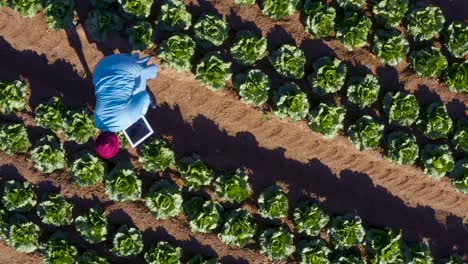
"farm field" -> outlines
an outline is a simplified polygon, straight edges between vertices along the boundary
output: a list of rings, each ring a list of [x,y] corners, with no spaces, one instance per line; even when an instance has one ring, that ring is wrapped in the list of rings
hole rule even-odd
[[[139,160],[142,153],[128,147],[121,150],[108,166],[130,162],[142,183],[140,197],[131,201],[118,201],[109,195],[104,182],[87,187],[79,187],[71,176],[71,162],[83,151],[94,151],[93,139],[81,144],[67,140],[63,133],[56,133],[63,144],[68,163],[67,168],[43,174],[33,165],[34,159],[28,154],[10,155],[0,150],[0,185],[1,191],[9,180],[27,181],[34,185],[38,202],[49,193],[59,193],[74,206],[73,219],[96,206],[102,207],[110,225],[108,238],[96,245],[83,239],[73,224],[58,228],[47,224],[32,210],[24,215],[41,228],[40,242],[45,242],[60,229],[80,253],[92,250],[107,258],[110,263],[149,263],[145,254],[158,242],[165,241],[181,249],[181,261],[185,263],[198,253],[208,258],[216,258],[222,263],[269,263],[273,261],[260,250],[260,235],[270,227],[284,227],[294,235],[294,244],[298,245],[300,240],[316,240],[318,235],[333,252],[329,258],[340,263],[349,263],[332,254],[354,254],[365,260],[372,260],[367,236],[349,250],[334,249],[330,234],[333,219],[313,236],[305,235],[298,231],[292,218],[294,210],[304,199],[311,199],[331,218],[352,214],[359,217],[365,230],[389,228],[402,231],[402,239],[412,246],[426,239],[435,262],[452,255],[460,255],[460,263],[468,262],[468,195],[455,189],[450,178],[446,176],[436,180],[425,173],[420,165],[397,165],[382,156],[385,151],[383,143],[369,150],[361,151],[347,137],[346,130],[359,116],[370,115],[386,125],[385,114],[378,106],[388,91],[400,91],[413,94],[422,107],[437,102],[445,105],[453,123],[467,117],[468,94],[450,91],[445,83],[436,79],[417,76],[405,58],[394,67],[382,64],[369,47],[349,51],[335,38],[312,39],[302,24],[300,11],[276,21],[263,15],[259,6],[239,7],[232,0],[222,1],[186,0],[185,5],[195,21],[204,11],[224,18],[231,32],[224,43],[216,48],[230,63],[233,59],[229,52],[236,31],[249,30],[266,38],[270,55],[284,44],[296,45],[306,54],[306,75],[312,71],[312,63],[323,56],[336,57],[347,66],[347,76],[371,74],[376,76],[382,86],[377,104],[363,110],[347,102],[345,91],[323,97],[311,91],[306,77],[293,80],[306,93],[312,108],[325,98],[345,107],[351,117],[344,120],[345,126],[332,140],[310,129],[305,117],[296,122],[274,115],[274,107],[263,104],[256,108],[240,101],[234,84],[229,77],[223,89],[213,91],[202,85],[190,71],[179,72],[161,62],[158,48],[172,33],[156,31],[154,47],[141,53],[152,56],[150,62],[158,64],[158,77],[147,82],[157,101],[157,107],[148,111],[147,117],[156,132],[156,137],[165,141],[175,155],[175,162],[160,172],[149,172]],[[22,80],[28,88],[26,110],[0,116],[0,121],[25,124],[33,149],[43,136],[56,134],[37,125],[36,108],[55,97],[72,109],[88,108],[92,112],[95,103],[94,88],[91,79],[93,68],[104,56],[120,52],[131,52],[125,32],[111,34],[105,41],[95,42],[83,22],[94,7],[87,1],[75,1],[79,23],[70,30],[50,30],[42,11],[31,18],[25,18],[8,7],[0,7],[0,81]],[[182,212],[168,219],[158,219],[147,209],[144,198],[153,184],[162,178],[171,181],[182,193],[185,202],[195,195],[220,202],[226,209],[243,208],[252,215],[259,231],[245,247],[229,246],[218,237],[220,225],[206,233],[193,231],[191,220]],[[183,179],[180,160],[195,153],[218,175],[241,168],[247,172],[252,191],[242,203],[226,203],[214,189],[214,183],[191,190]],[[261,193],[272,185],[280,186],[289,201],[288,217],[270,219],[259,213],[257,200]],[[113,237],[121,225],[137,228],[142,233],[143,250],[129,257],[118,256],[111,250]],[[15,251],[0,235],[0,263],[42,263],[44,251],[39,249],[27,254]],[[455,21],[468,21],[468,4],[462,0],[446,1],[424,1],[442,9],[447,25]],[[271,77],[274,91],[284,83],[285,78],[276,72],[266,57],[255,65]],[[428,143],[447,144],[454,149],[452,138],[431,140],[416,129],[404,129],[415,134],[421,149]],[[155,21],[163,1],[154,1],[148,21]],[[251,67],[234,62],[231,67],[235,76]],[[467,157],[465,152],[454,150],[454,160],[459,161]],[[206,52],[198,47],[193,61],[200,61]],[[293,264],[301,258],[296,252],[285,259]],[[449,59],[449,63],[464,61],[465,57]],[[435,42],[440,46],[443,41],[439,37]],[[398,130],[388,125],[387,130]],[[366,5],[365,13],[371,13]]]

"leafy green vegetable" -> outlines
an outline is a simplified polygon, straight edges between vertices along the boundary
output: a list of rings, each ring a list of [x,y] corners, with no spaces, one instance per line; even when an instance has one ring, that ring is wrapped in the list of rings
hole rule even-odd
[[[461,119],[458,121],[452,141],[455,146],[455,149],[462,152],[468,153],[468,119],[464,118],[466,119]]]
[[[385,136],[384,140],[386,156],[393,162],[397,164],[414,164],[419,154],[419,147],[417,143],[414,135],[409,134],[400,131],[396,131],[389,134]]]
[[[27,86],[19,80],[16,80],[11,82],[5,81],[0,81],[0,114],[11,114],[14,110],[21,111],[25,109],[26,103]]]
[[[45,104],[41,104],[36,108],[35,113],[35,119],[36,125],[42,127],[50,129],[56,133],[63,132],[65,124],[64,119],[65,121],[66,106],[61,102],[59,98],[53,97],[50,102],[51,103]]]
[[[10,6],[9,5],[9,0],[0,0],[0,7]]]
[[[152,0],[118,0],[119,4],[121,4],[122,8],[125,13],[140,19],[147,17],[150,15],[152,5],[154,1]]]
[[[455,163],[455,168],[451,171],[450,176],[452,183],[456,190],[465,194],[468,194],[468,159],[466,158],[465,158]]]
[[[299,1],[300,0],[263,0],[262,3],[262,10],[261,10],[263,14],[264,15],[271,18],[275,20],[278,20],[286,16],[290,16],[291,15],[295,12],[295,9]]]
[[[339,106],[335,106],[331,104],[325,103],[321,103],[312,110],[308,120],[308,125],[312,130],[317,132],[322,133],[325,138],[332,138],[338,135],[339,131],[345,127],[343,123],[346,113],[345,107]]]
[[[468,54],[468,26],[462,22],[454,21],[447,29],[447,36],[445,44],[448,50],[453,56],[458,58],[462,58]]]
[[[2,202],[3,206],[7,211],[26,212],[30,211],[37,203],[36,199],[36,195],[33,189],[33,186],[28,182],[21,182],[13,180],[10,180],[5,182],[3,190]]]
[[[379,145],[383,135],[384,125],[377,122],[370,116],[364,115],[356,121],[349,127],[347,132],[349,138],[356,146],[360,151],[363,151],[375,148]]]
[[[434,179],[439,180],[451,171],[454,167],[454,159],[452,153],[449,148],[449,146],[444,144],[442,145],[430,144],[426,144],[421,153],[421,158],[422,164],[424,168],[424,172]]]
[[[190,227],[193,232],[207,233],[211,232],[218,227],[220,220],[220,213],[222,212],[223,208],[218,202],[214,202],[210,200],[205,200],[199,196],[195,196],[183,204],[185,214],[188,218]]]
[[[161,65],[169,67],[178,71],[189,71],[192,66],[191,60],[195,52],[195,42],[187,35],[173,35],[168,39],[164,41],[160,45],[157,50],[158,56],[161,62]]]
[[[78,260],[78,264],[109,264],[109,263],[106,258],[99,255],[96,252],[92,251],[86,251],[80,256]]]
[[[272,54],[271,59],[273,65],[276,71],[283,76],[287,78],[295,79],[299,79],[303,77],[305,72],[305,68],[306,58],[304,52],[300,49],[292,45],[284,44]]]
[[[361,220],[358,216],[351,216],[339,216],[333,219],[332,225],[328,230],[328,236],[330,239],[331,243],[335,245],[335,247],[339,249],[348,248],[359,245],[363,241],[365,234],[365,230],[362,225]]]
[[[89,153],[85,153],[81,158],[76,159],[73,163],[71,167],[70,173],[72,177],[76,184],[77,184],[81,187],[87,187],[92,186],[102,181],[106,172],[106,167],[104,162],[96,156]]]
[[[434,263],[429,246],[427,241],[423,241],[422,243],[419,243],[415,245],[405,247],[405,254],[406,260],[405,258],[405,263],[414,264],[432,264]]]
[[[226,173],[216,179],[214,183],[214,186],[216,194],[220,200],[225,201],[232,203],[240,203],[249,197],[252,191],[248,180],[249,176],[243,170],[239,169],[234,172]]]
[[[267,103],[269,90],[271,89],[271,79],[263,71],[256,69],[251,69],[247,73],[236,76],[234,81],[234,85],[240,96],[242,102],[255,106],[260,106],[266,102]]]
[[[222,45],[225,40],[228,36],[228,28],[227,23],[223,20],[213,15],[207,13],[203,13],[199,18],[193,29],[197,42],[201,44],[204,48],[209,48],[213,46],[218,46]]]
[[[416,73],[420,77],[431,77],[436,78],[440,77],[448,65],[447,59],[445,57],[441,52],[439,48],[433,47],[429,49],[423,49],[414,51],[410,54],[409,61],[410,66]]]
[[[92,244],[96,244],[104,241],[107,239],[108,231],[109,224],[106,216],[101,208],[92,208],[82,216],[78,216],[75,220],[75,225],[76,229],[83,239]]]
[[[392,124],[402,126],[410,126],[417,121],[419,115],[420,107],[416,98],[414,95],[397,92],[396,94],[387,93],[384,98],[383,103],[383,107],[384,111],[388,117],[389,123]]]
[[[194,154],[192,156],[183,158],[178,162],[177,167],[186,185],[189,189],[191,191],[199,190],[201,187],[210,185],[211,181],[212,181],[214,176],[213,174],[213,170],[204,163],[198,155]]]
[[[109,34],[120,31],[122,29],[123,23],[120,17],[114,14],[109,11],[100,9],[94,9],[89,13],[87,18],[85,22],[85,26],[89,35],[95,40],[99,42],[103,41],[107,38]]]
[[[321,95],[338,92],[343,86],[345,82],[347,71],[347,69],[344,63],[337,59],[332,60],[328,57],[320,57],[317,61],[313,63],[313,73],[308,76],[308,81],[311,86],[313,91],[318,94]]]
[[[216,258],[206,259],[201,255],[200,254],[190,258],[187,262],[187,264],[219,264],[219,262],[217,262]],[[245,0],[241,0],[239,1],[243,1]],[[235,0],[237,1],[239,0]],[[248,1],[250,0],[246,0]]]
[[[362,257],[354,251],[352,250],[348,250],[340,251],[342,250],[338,250],[333,252],[332,253],[332,263],[341,264],[363,264],[368,263],[363,261]]]
[[[245,30],[237,31],[235,38],[231,47],[230,52],[234,60],[241,64],[246,65],[250,65],[254,64],[262,59],[266,56],[268,52],[267,47],[267,40],[264,38],[258,36],[250,31]]]
[[[419,120],[416,123],[417,128],[427,137],[430,139],[434,139],[447,138],[453,127],[453,122],[448,113],[445,105],[438,103],[432,103],[425,109],[421,111]]]
[[[3,231],[7,244],[12,247],[16,251],[26,253],[31,253],[39,248],[39,238],[41,231],[39,227],[35,224],[29,221],[25,216],[18,214],[14,214],[9,218],[8,223],[3,227]]]
[[[213,52],[206,54],[196,68],[196,72],[195,76],[197,80],[208,88],[212,90],[217,90],[223,87],[226,81],[230,79],[232,75],[230,62],[226,62],[221,58],[221,54],[218,52]]]
[[[305,25],[306,30],[307,30],[316,37],[328,36],[335,31],[335,24],[336,12],[334,8],[328,5],[324,6],[321,1],[311,0],[305,0],[302,10],[304,16],[303,20]]]
[[[159,16],[157,25],[164,30],[169,31],[179,31],[188,30],[192,23],[192,15],[187,10],[185,5],[183,1],[173,0],[167,0],[161,7],[161,12]]]
[[[462,258],[459,255],[455,254],[451,256],[442,260],[441,263],[444,264],[463,264]]]
[[[71,224],[73,220],[72,215],[73,206],[70,202],[66,201],[62,195],[58,194],[49,194],[46,200],[45,200],[38,204],[37,212],[43,223],[50,225],[57,226],[66,226]]]
[[[373,12],[379,21],[386,25],[393,27],[397,27],[405,16],[409,8],[409,4],[408,0],[378,0],[373,7]]]
[[[329,221],[329,216],[324,212],[315,204],[310,201],[302,201],[295,209],[293,215],[293,220],[295,224],[295,228],[297,229],[299,233],[304,233],[310,236],[319,236],[321,229],[325,227]]]
[[[401,262],[402,254],[402,250],[401,252],[402,245],[401,241],[402,231],[393,230],[386,228],[388,229],[372,229],[368,230],[366,243],[367,251],[371,256],[371,263],[379,263],[386,264],[397,263]]]
[[[149,172],[157,172],[162,171],[175,164],[175,155],[173,151],[168,147],[167,147],[165,142],[161,140],[156,139],[144,144],[142,148],[140,149],[141,153],[140,158],[139,156],[139,161],[143,168],[144,169]]]
[[[93,119],[89,115],[88,111],[84,110],[75,112],[71,111],[67,112],[64,125],[65,138],[69,141],[74,141],[79,144],[84,144],[92,138],[96,137],[99,131],[99,130],[95,128]]]
[[[440,8],[435,6],[426,6],[426,7],[413,10],[409,15],[407,28],[410,35],[417,41],[428,40],[441,31],[445,22],[445,18]]]
[[[152,27],[150,23],[146,22],[139,22],[133,26],[128,29],[129,41],[129,47],[133,50],[148,50],[152,46],[155,39],[155,34]]]
[[[289,118],[294,121],[298,121],[305,118],[307,116],[309,109],[309,102],[305,93],[300,91],[299,87],[293,83],[287,83],[282,85],[277,92],[274,99],[276,106],[275,114],[282,118]]]
[[[405,57],[409,50],[409,44],[407,40],[400,31],[394,29],[392,30],[379,30],[375,36],[374,41],[374,45],[373,49],[374,53],[379,59],[382,63],[387,64],[391,66],[395,66]]]
[[[287,195],[277,186],[270,186],[263,191],[260,195],[258,199],[258,211],[261,216],[265,218],[273,219],[287,217],[289,208]]]
[[[252,241],[257,231],[258,227],[254,220],[247,210],[243,209],[237,209],[227,212],[223,217],[223,223],[220,228],[220,231],[218,235],[222,242],[230,246],[234,246],[243,247]]]
[[[30,143],[27,131],[25,127],[21,124],[5,123],[0,125],[0,150],[10,155],[16,153],[25,153],[29,150]]]
[[[303,241],[299,242],[297,254],[299,255],[299,264],[330,264],[328,257],[331,251],[326,245],[324,241],[319,239],[308,241]]]
[[[41,8],[41,1],[39,0],[10,0],[10,6],[13,10],[17,11],[20,15],[24,17],[31,18],[35,16]]]
[[[145,203],[148,208],[156,219],[166,219],[177,216],[182,210],[182,206],[183,200],[180,190],[174,185],[166,180],[160,180],[153,184],[148,193],[145,199]]]
[[[46,0],[45,3],[44,14],[46,18],[49,28],[55,30],[62,29],[69,29],[75,26],[74,18],[77,14],[75,10],[75,4],[73,0]]]
[[[356,10],[361,9],[362,7],[366,2],[366,0],[337,0],[337,2],[341,7],[345,9]]]
[[[115,235],[114,234],[112,251],[115,255],[120,256],[129,256],[136,255],[142,252],[144,245],[142,236],[139,230],[133,227],[128,228],[126,225],[122,225],[117,231]]]
[[[99,8],[105,9],[108,8],[110,4],[114,3],[117,0],[90,0],[91,3],[94,7]]]
[[[76,247],[70,244],[66,239],[62,238],[60,233],[58,233],[57,236],[51,238],[44,246],[42,254],[44,258],[44,263],[47,264],[75,263],[75,259],[78,255],[78,251]]]
[[[144,256],[147,263],[152,264],[180,264],[180,259],[182,255],[182,248],[176,247],[167,242],[161,241],[155,245],[147,252],[146,252]]]
[[[106,192],[111,200],[118,201],[131,201],[138,200],[141,196],[141,187],[142,183],[140,178],[138,176],[133,170],[127,169],[120,169],[116,168],[109,174],[106,180]]]
[[[119,148],[121,149],[125,149],[128,145],[129,144],[127,139],[125,135],[122,131],[118,131],[120,132],[117,132],[117,134],[119,142]]]
[[[237,5],[242,6],[240,7],[245,7],[250,6],[255,4],[255,0],[234,0],[234,3]]]
[[[348,100],[362,109],[366,107],[371,107],[377,100],[379,96],[380,89],[380,85],[378,80],[373,74],[368,74],[364,76],[356,76],[349,79],[348,84],[347,96]]]
[[[284,228],[280,227],[278,228],[270,228],[266,230],[261,234],[259,242],[260,244],[260,253],[266,256],[271,261],[283,261],[287,259],[291,255],[295,252],[296,249],[293,240],[293,235]]]
[[[448,66],[448,68],[445,73],[445,81],[448,86],[449,90],[453,92],[464,93],[468,93],[468,61],[466,61],[462,63],[453,63]]]
[[[31,160],[35,168],[44,173],[50,173],[56,170],[64,169],[66,167],[65,152],[62,145],[51,135],[47,135],[39,140],[37,145],[31,152]]]
[[[368,44],[367,39],[372,27],[372,21],[368,17],[357,14],[359,13],[354,13],[353,15],[346,18],[339,25],[337,33],[337,37],[348,50],[351,51],[365,46]]]

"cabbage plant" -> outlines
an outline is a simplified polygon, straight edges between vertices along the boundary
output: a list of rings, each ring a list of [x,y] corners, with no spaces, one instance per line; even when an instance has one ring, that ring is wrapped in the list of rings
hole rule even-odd
[[[439,78],[444,72],[448,65],[447,59],[445,57],[441,52],[439,48],[431,47],[430,49],[426,48],[426,49],[417,50],[412,52],[409,57],[409,62],[410,66],[416,73],[420,77],[426,77]]]
[[[137,200],[141,198],[141,189],[142,181],[134,171],[130,169],[119,169],[117,168],[110,172],[105,182],[106,192],[110,199],[114,201],[133,201]]]
[[[194,154],[194,155],[187,157],[182,158],[177,164],[178,171],[179,171],[183,179],[186,186],[188,187],[190,191],[194,191],[198,190],[204,186],[210,185],[214,177],[214,174],[212,169],[204,163],[198,155]]]
[[[175,164],[175,155],[172,149],[169,148],[164,141],[157,139],[152,140],[146,143],[140,148],[140,152],[139,161],[143,168],[144,169],[149,172],[156,172],[163,171],[171,166]]]
[[[155,33],[150,23],[146,22],[140,22],[128,28],[129,44],[130,49],[135,50],[146,50],[150,49],[153,44],[155,40]]]
[[[185,202],[183,206],[185,214],[189,222],[190,227],[193,232],[208,233],[213,231],[217,228],[220,223],[220,215],[224,208],[218,203],[210,200],[206,200],[199,196],[194,196],[189,200]]]
[[[31,152],[31,160],[33,164],[33,167],[44,173],[50,173],[56,170],[64,169],[66,167],[65,152],[62,144],[57,141],[53,136],[47,135],[39,140],[37,145]]]
[[[466,119],[460,119],[457,123],[452,141],[457,151],[468,153],[468,119],[464,118]]]
[[[339,216],[334,218],[328,231],[328,237],[330,238],[330,242],[338,249],[350,248],[358,245],[364,240],[365,234],[365,230],[361,223],[361,219],[357,216],[352,216],[348,215],[346,216]]]
[[[312,88],[312,91],[320,95],[324,95],[338,92],[343,86],[345,82],[347,71],[346,65],[336,58],[332,60],[331,58],[327,57],[322,57],[313,63],[313,73],[308,76],[308,81]]]
[[[350,78],[347,84],[348,87],[347,92],[347,99],[352,103],[362,109],[366,107],[371,107],[378,99],[380,91],[380,85],[378,80],[373,74],[368,74],[364,76],[357,76]]]
[[[297,254],[299,257],[299,264],[308,264],[312,263],[323,264],[330,264],[328,255],[332,252],[326,245],[324,241],[320,239],[310,240],[311,241],[304,240],[299,242],[298,247]]]
[[[39,226],[28,220],[25,216],[19,214],[15,214],[10,216],[6,224],[2,226],[3,230],[2,232],[5,239],[6,243],[10,246],[16,251],[24,253],[31,253],[37,250],[40,246],[39,242],[39,238],[41,233]]]
[[[310,107],[309,102],[305,93],[300,91],[299,87],[293,83],[286,83],[280,87],[278,91],[274,94],[274,99],[276,106],[275,114],[281,118],[289,118],[294,121],[298,121],[304,119],[307,115]]]
[[[408,11],[409,7],[409,0],[378,0],[373,7],[373,12],[377,19],[379,21],[383,24],[392,27],[397,27],[405,16]]]
[[[252,65],[264,58],[268,52],[267,48],[268,48],[266,39],[258,36],[250,31],[242,30],[237,32],[232,45],[230,49],[230,52],[234,60],[239,63],[245,65]]]
[[[56,133],[63,132],[65,124],[65,115],[67,110],[66,106],[62,103],[60,99],[56,97],[53,97],[48,104],[41,104],[35,108],[35,119],[36,125],[45,128],[50,129]]]
[[[10,155],[16,153],[26,153],[31,145],[30,143],[28,134],[26,128],[21,124],[5,123],[0,125],[0,150]]]
[[[65,139],[69,141],[74,141],[78,144],[84,144],[90,140],[95,138],[98,134],[99,130],[95,128],[94,122],[86,109],[81,111],[68,111],[65,116],[64,129],[65,135]]]
[[[181,31],[188,30],[192,24],[192,16],[190,12],[188,12],[186,7],[183,1],[175,0],[166,0],[161,7],[161,11],[158,18],[157,26],[164,30],[169,31],[177,31],[175,32]]]
[[[466,194],[468,194],[468,159],[466,158],[465,158],[455,163],[454,168],[451,172],[450,175],[451,180],[453,185],[457,191]]]
[[[78,259],[78,264],[109,264],[109,263],[105,257],[99,255],[94,251],[90,250],[83,253]]]
[[[75,4],[73,0],[46,0],[45,3],[44,12],[49,28],[54,30],[65,29],[72,29],[75,25],[74,17],[77,15],[75,8]]]
[[[175,34],[166,40],[162,41],[157,50],[159,60],[160,58],[161,65],[166,66],[180,72],[181,71],[189,71],[192,66],[192,58],[195,53],[195,42],[187,35],[180,34]]]
[[[89,35],[95,40],[101,42],[108,38],[111,33],[117,32],[121,30],[123,26],[123,23],[120,17],[107,10],[98,9],[94,9],[88,13],[88,16],[85,22],[85,27]]]
[[[100,207],[92,208],[83,215],[79,216],[75,219],[75,226],[77,231],[87,243],[96,244],[105,241],[107,238],[108,233],[109,225],[106,215]]]
[[[328,36],[335,31],[335,24],[336,12],[334,8],[330,6],[321,4],[323,2],[312,0],[305,0],[302,9],[303,17],[303,21],[307,30],[316,37],[321,38],[319,37]]]
[[[141,253],[144,247],[143,240],[142,236],[139,230],[133,227],[128,228],[126,225],[121,225],[114,236],[113,241],[112,253],[116,255],[121,257],[137,255]]]
[[[13,10],[17,11],[20,15],[27,18],[31,18],[35,16],[39,11],[42,7],[41,2],[40,0],[10,0],[10,6]]]
[[[407,40],[400,31],[396,30],[379,30],[374,38],[374,44],[373,49],[374,53],[377,57],[382,63],[387,64],[391,66],[396,66],[406,55],[409,51],[409,44]]]
[[[104,176],[106,172],[106,167],[104,162],[96,156],[89,153],[87,153],[75,160],[74,160],[71,166],[70,173],[74,181],[78,186],[83,187],[87,187],[95,185],[103,181]]]
[[[462,58],[468,55],[468,26],[462,22],[455,21],[447,27],[447,35],[445,45],[447,49],[454,57],[458,58]]]
[[[299,79],[303,77],[305,72],[305,68],[306,58],[304,52],[300,49],[292,45],[284,44],[272,54],[271,59],[273,66],[278,73],[283,76],[287,78],[295,79]]]
[[[196,70],[195,78],[202,84],[211,90],[219,90],[224,86],[226,81],[230,79],[232,75],[231,66],[231,62],[226,62],[221,58],[221,54],[218,52],[212,52],[207,54],[202,58],[201,62],[197,65]]]
[[[377,122],[370,116],[364,115],[353,123],[347,130],[348,136],[351,142],[356,146],[358,150],[363,151],[376,148],[379,145],[383,135],[384,125]]]
[[[225,173],[219,177],[214,181],[214,186],[215,192],[218,198],[223,201],[233,203],[241,203],[249,197],[252,192],[249,182],[249,177],[247,173],[240,169],[239,169],[234,172]]]
[[[33,186],[28,182],[21,182],[13,180],[10,180],[5,182],[3,189],[2,204],[5,210],[12,212],[12,211],[19,212],[29,212],[37,203],[36,199],[36,195],[33,189]]]
[[[453,130],[453,122],[448,113],[445,105],[438,103],[432,103],[425,109],[421,112],[419,120],[416,123],[417,128],[427,137],[430,139],[434,139],[447,138],[449,133]]]
[[[402,246],[403,248],[402,239],[402,230],[394,230],[386,228],[387,229],[371,229],[367,231],[366,245],[367,251],[370,255],[371,263],[389,263],[400,263],[403,257]]]
[[[153,216],[157,219],[166,219],[174,217],[178,215],[182,210],[183,199],[180,190],[173,184],[164,179],[156,182],[152,185],[148,193],[145,198],[145,204],[151,212]]]
[[[72,214],[73,206],[70,202],[66,201],[62,195],[58,194],[49,194],[46,199],[39,203],[37,210],[37,215],[41,218],[42,222],[49,225],[58,226],[66,226],[70,225],[73,221]]]
[[[419,153],[419,147],[416,141],[416,136],[400,131],[396,131],[389,134],[385,136],[384,141],[385,149],[385,153],[387,158],[394,163],[402,165],[403,164],[414,164],[418,157]]]
[[[261,10],[264,15],[272,19],[277,20],[282,19],[283,17],[292,15],[295,11],[297,4],[298,6],[299,0],[262,0],[261,3]]]
[[[181,263],[180,260],[182,256],[182,249],[179,247],[175,247],[167,242],[161,241],[151,247],[151,249],[145,253],[144,257],[146,261],[146,263],[151,264],[176,264]]]
[[[278,228],[269,228],[264,231],[261,235],[259,239],[260,249],[260,253],[266,256],[271,261],[284,261],[288,259],[296,250],[293,239],[293,235],[284,228],[280,227]]]
[[[287,217],[289,208],[288,199],[285,193],[277,186],[270,186],[263,191],[260,195],[258,199],[258,211],[261,216],[265,218],[273,219]]]
[[[70,244],[63,236],[61,233],[57,233],[47,241],[42,250],[42,255],[44,258],[44,264],[68,263],[75,263],[75,260],[78,254],[78,250],[75,246]]]
[[[271,80],[267,74],[260,70],[256,69],[252,69],[244,74],[237,75],[234,79],[234,85],[240,97],[242,102],[255,106],[260,106],[267,102],[269,95],[269,91],[272,85]]]
[[[400,126],[410,126],[417,121],[419,115],[420,107],[417,100],[415,96],[411,94],[406,94],[399,92],[394,93],[396,94],[388,93],[386,94],[383,101],[383,109],[386,114],[388,118],[389,123]]]
[[[228,212],[222,217],[222,224],[219,231],[218,236],[220,240],[229,246],[234,246],[243,247],[253,240],[257,232],[258,227],[254,220],[248,211],[244,209],[236,209]]]
[[[424,240],[423,242],[415,244],[405,246],[405,256],[404,263],[408,263],[429,264],[434,264],[434,261],[431,255],[431,251],[427,240]]]
[[[454,167],[455,162],[451,151],[448,145],[444,144],[442,145],[430,144],[426,144],[421,153],[421,159],[424,170],[424,172],[434,179],[439,180],[450,172],[451,172]]]
[[[11,82],[7,81],[0,81],[0,114],[9,114],[16,110],[17,111],[21,111],[25,109],[26,103],[27,86],[23,82],[16,80]]]
[[[346,10],[357,10],[362,8],[362,7],[366,2],[366,0],[337,0],[338,5]]]
[[[308,120],[308,124],[310,128],[314,131],[321,133],[325,138],[332,138],[336,136],[344,127],[344,121],[346,113],[346,109],[341,106],[335,106],[331,104],[325,103],[321,103],[313,109],[310,114]]]
[[[368,44],[367,39],[372,27],[372,21],[368,17],[357,14],[359,13],[354,13],[354,14],[344,19],[338,26],[338,30],[336,35],[338,39],[344,46],[344,47],[350,51],[366,46]]]
[[[420,8],[416,9],[411,12],[408,17],[408,26],[407,24],[408,33],[417,41],[428,40],[432,38],[442,30],[445,22],[445,18],[440,8],[435,6],[427,6]]]
[[[122,9],[125,13],[126,14],[132,16],[130,17],[134,17],[142,19],[149,16],[150,14],[152,5],[154,1],[152,0],[118,0],[119,4],[121,5]]]
[[[309,236],[319,236],[320,232],[328,223],[330,219],[328,215],[315,204],[310,201],[302,201],[294,210],[293,216],[293,220],[295,227],[299,233],[304,233]]]
[[[214,46],[218,46],[222,45],[225,40],[228,36],[228,32],[229,32],[227,24],[224,20],[217,17],[213,15],[207,13],[203,13],[199,18],[193,29],[194,31],[195,37],[198,43],[204,47],[209,48]]]
[[[447,85],[450,91],[460,93],[468,93],[468,61],[466,61],[462,63],[456,63],[456,62],[449,65],[445,73],[445,82]]]

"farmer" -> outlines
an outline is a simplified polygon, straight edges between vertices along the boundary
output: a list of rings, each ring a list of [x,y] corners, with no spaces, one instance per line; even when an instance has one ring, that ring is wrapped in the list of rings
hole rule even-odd
[[[116,155],[119,149],[119,141],[116,132],[121,131],[138,120],[142,115],[146,114],[149,106],[152,102],[149,94],[146,88],[146,80],[155,78],[157,74],[157,68],[155,64],[147,65],[150,57],[139,58],[139,54],[116,54],[104,58],[98,63],[94,71],[92,81],[95,86],[96,104],[94,115],[94,121],[95,125],[101,132],[97,138],[95,143],[96,147],[96,153],[102,158],[109,159]]]

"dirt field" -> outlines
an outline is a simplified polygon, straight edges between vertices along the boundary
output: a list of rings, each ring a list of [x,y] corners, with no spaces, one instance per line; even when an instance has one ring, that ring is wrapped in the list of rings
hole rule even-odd
[[[330,214],[354,212],[361,216],[366,226],[402,228],[408,240],[430,238],[433,255],[442,258],[455,251],[468,258],[468,196],[456,192],[447,178],[437,181],[432,180],[416,167],[394,165],[383,159],[378,151],[359,152],[343,135],[331,140],[325,140],[318,134],[310,131],[305,122],[289,122],[245,105],[238,99],[232,88],[217,92],[213,92],[197,84],[192,75],[178,73],[161,67],[157,78],[148,84],[155,95],[158,105],[157,109],[149,112],[148,118],[157,133],[170,141],[178,157],[195,152],[215,168],[226,169],[244,167],[252,170],[251,182],[256,193],[275,182],[288,186],[291,206],[303,197],[312,195],[320,201],[320,205]],[[81,25],[74,32],[50,31],[41,13],[32,19],[24,19],[6,7],[0,10],[0,79],[11,80],[21,78],[29,83],[31,91],[29,102],[31,110],[53,96],[59,96],[71,107],[93,106],[95,100],[90,76],[93,68],[102,57],[111,53],[128,51],[125,42],[117,36],[103,44],[90,43]],[[226,18],[231,28],[256,30],[268,38],[270,49],[284,43],[296,44],[305,50],[307,57],[312,60],[324,55],[335,56],[346,62],[351,75],[371,72],[379,76],[384,91],[405,90],[414,94],[423,103],[440,101],[446,104],[452,117],[459,118],[467,115],[468,96],[448,92],[447,87],[431,79],[417,78],[402,62],[398,68],[385,67],[366,49],[348,53],[336,40],[310,40],[299,20],[299,14],[275,23],[261,14],[258,7],[243,9],[235,8],[232,1],[186,1],[195,17],[203,11],[218,12]],[[40,192],[57,190],[74,201],[83,209],[100,202],[110,214],[111,224],[134,223],[143,233],[146,242],[164,239],[182,247],[186,254],[204,253],[209,256],[218,256],[225,263],[259,263],[267,261],[255,248],[237,249],[228,248],[214,235],[191,233],[184,218],[156,222],[142,204],[112,202],[105,196],[103,185],[93,188],[81,189],[73,185],[67,172],[53,174],[46,177],[35,171],[26,159],[0,154],[0,176],[7,178],[24,178],[40,186]],[[467,20],[468,4],[463,0],[427,1],[441,6],[448,20]],[[38,254],[32,256],[16,253],[0,242],[0,263],[37,263],[41,261]],[[66,143],[67,154],[92,145],[78,146]],[[72,241],[84,248],[93,248],[75,235]],[[79,6],[78,14],[83,21],[89,6]],[[122,152],[115,161],[131,158],[134,153]],[[29,126],[33,143],[40,130]],[[28,114],[21,116],[28,125],[33,125],[33,119]],[[152,182],[158,175],[143,175],[144,182]],[[109,256],[103,246],[94,249]],[[130,263],[139,263],[142,259],[135,259]]]

